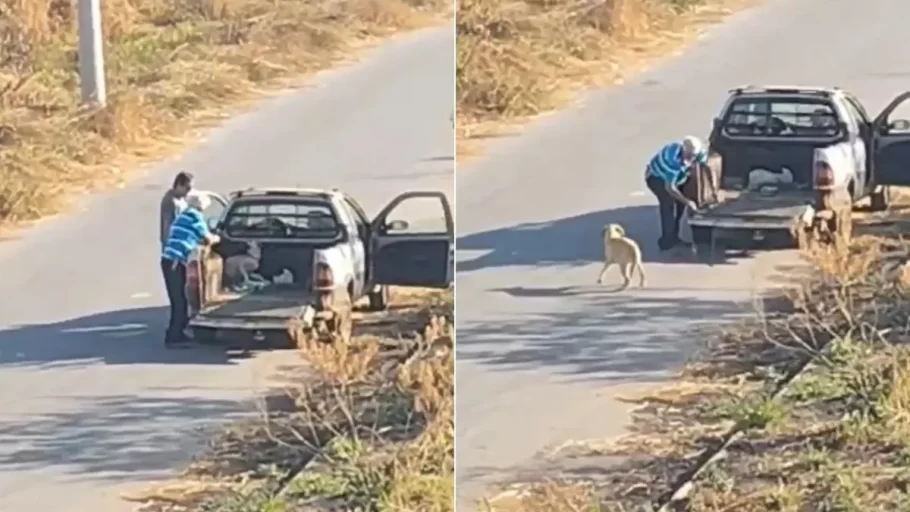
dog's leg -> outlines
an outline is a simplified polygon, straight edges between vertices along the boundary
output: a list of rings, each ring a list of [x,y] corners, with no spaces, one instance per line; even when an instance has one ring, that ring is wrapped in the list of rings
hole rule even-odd
[[[246,266],[245,262],[239,265],[239,272],[241,276],[242,280],[240,284],[241,287],[246,288],[249,284],[250,278]]]
[[[638,260],[635,264],[635,268],[639,275],[639,286],[644,287],[646,282],[646,278],[642,262]]]
[[[612,261],[606,261],[601,271],[597,280],[597,284],[602,284],[606,273],[612,263]]]
[[[625,290],[630,285],[631,281],[631,277],[633,266],[629,263],[624,263],[620,266],[623,282],[618,291]]]

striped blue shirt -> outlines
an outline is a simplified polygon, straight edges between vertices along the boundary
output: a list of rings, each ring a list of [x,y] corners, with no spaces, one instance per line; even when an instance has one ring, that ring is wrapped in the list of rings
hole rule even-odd
[[[651,177],[658,177],[666,183],[670,183],[678,185],[685,181],[688,175],[688,169],[683,159],[683,144],[680,142],[672,142],[662,147],[659,151],[650,161],[647,167],[646,174],[646,178]],[[707,152],[703,150],[695,154],[694,161],[702,165],[707,165],[708,159]]]
[[[205,237],[210,231],[201,212],[194,208],[187,208],[177,217],[171,226],[168,237],[162,252],[162,258],[182,263],[186,263],[193,250],[200,245]]]

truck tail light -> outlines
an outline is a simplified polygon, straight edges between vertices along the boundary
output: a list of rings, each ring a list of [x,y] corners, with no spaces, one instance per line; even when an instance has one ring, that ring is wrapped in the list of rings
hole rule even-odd
[[[834,171],[828,163],[819,161],[815,163],[814,175],[813,179],[815,188],[821,190],[828,190],[834,187],[835,179]]]
[[[324,263],[317,263],[315,267],[315,271],[314,288],[317,290],[328,290],[334,288],[334,276],[332,270],[328,264]]]

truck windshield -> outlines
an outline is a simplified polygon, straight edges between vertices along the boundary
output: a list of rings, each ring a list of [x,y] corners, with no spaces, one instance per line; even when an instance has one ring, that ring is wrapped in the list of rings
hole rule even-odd
[[[232,205],[223,222],[225,234],[231,238],[256,239],[260,238],[277,239],[324,239],[337,237],[340,231],[338,220],[331,205],[327,202],[291,200],[283,199],[279,201],[271,200],[250,200]]]
[[[807,138],[833,138],[841,135],[837,115],[830,102],[821,98],[793,97],[746,97],[736,99],[728,110],[723,120],[723,130],[727,135],[737,137],[770,137],[783,139],[796,137]]]

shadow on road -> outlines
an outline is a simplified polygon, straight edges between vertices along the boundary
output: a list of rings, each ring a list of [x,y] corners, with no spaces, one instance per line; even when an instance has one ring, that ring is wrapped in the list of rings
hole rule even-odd
[[[235,357],[222,347],[192,346],[179,349],[166,349],[163,344],[163,335],[168,316],[166,307],[148,307],[107,312],[49,324],[19,326],[0,331],[0,367],[7,366],[36,365],[51,367],[77,365],[97,361],[112,365],[129,364],[230,364]]]
[[[493,268],[514,266],[585,265],[603,260],[602,230],[607,223],[621,223],[628,235],[640,244],[645,262],[674,263],[692,263],[695,257],[691,254],[663,253],[658,250],[659,224],[657,209],[655,205],[641,205],[598,211],[550,221],[524,224],[461,236],[457,240],[457,250],[488,251],[477,258],[457,261],[457,271],[461,273]],[[732,254],[725,257],[721,255],[716,256],[715,264],[732,263]]]
[[[457,355],[459,361],[468,361],[512,370],[547,371],[575,377],[627,381],[650,381],[666,377],[668,372],[675,371],[692,353],[704,331],[717,332],[720,324],[742,318],[751,311],[750,305],[719,298],[709,300],[698,297],[698,292],[636,290],[622,295],[606,294],[597,289],[584,290],[580,287],[574,291],[568,288],[536,289],[509,293],[521,297],[557,297],[570,294],[578,307],[570,312],[527,313],[513,320],[496,318],[484,323],[460,322]]]
[[[19,421],[6,421],[0,424],[0,437],[4,440],[0,452],[0,472],[40,471],[44,470],[61,471],[79,478],[108,481],[154,479],[166,477],[185,462],[186,455],[198,449],[197,443],[205,439],[204,432],[193,433],[193,427],[215,418],[226,419],[240,412],[236,401],[187,397],[185,391],[176,386],[172,389],[156,389],[162,396],[111,395],[99,398],[61,398],[62,410]]]

